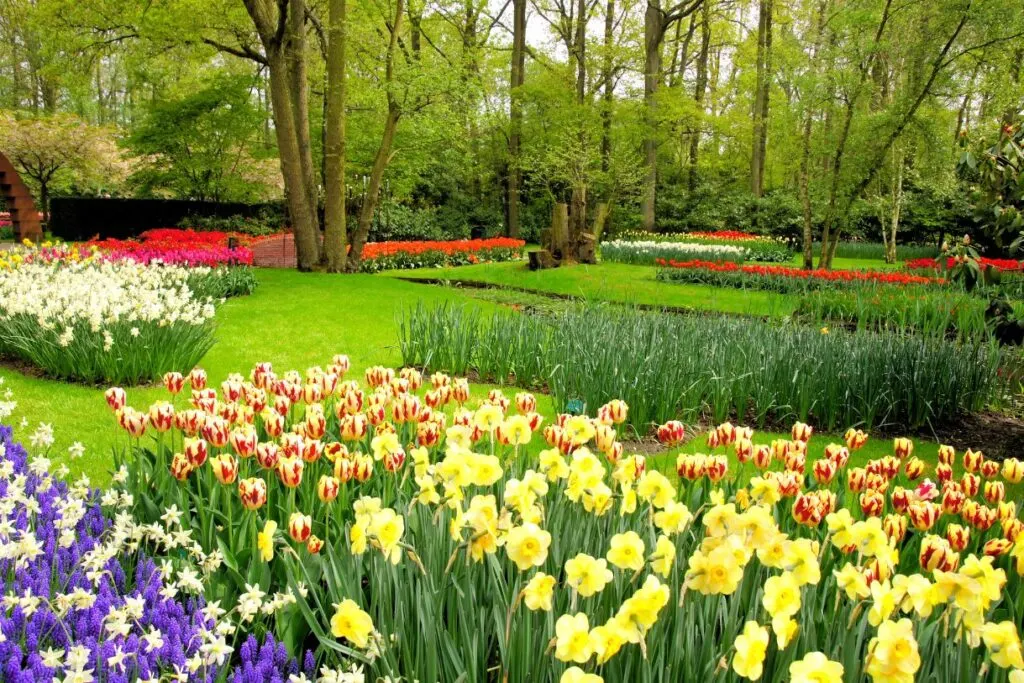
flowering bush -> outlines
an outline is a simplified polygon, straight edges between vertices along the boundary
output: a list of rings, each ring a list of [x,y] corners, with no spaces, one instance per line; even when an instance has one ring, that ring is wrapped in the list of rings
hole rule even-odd
[[[717,245],[681,242],[649,241],[632,241],[617,240],[601,243],[601,258],[606,261],[647,265],[652,265],[659,259],[699,259],[718,262],[725,261],[740,263],[748,256],[749,252],[745,247],[730,245]]]
[[[824,288],[857,286],[863,283],[904,285],[917,284],[943,284],[943,279],[889,271],[861,270],[809,270],[784,266],[742,265],[727,262],[719,263],[701,260],[678,261],[670,259],[658,259],[657,264],[663,268],[658,274],[658,278],[667,281],[692,283],[728,287],[747,288],[780,292],[793,292]]]
[[[127,481],[139,511],[177,501],[182,524],[201,545],[224,552],[223,586],[261,575],[292,594],[327,663],[360,659],[374,676],[426,681],[672,681],[689,680],[896,681],[960,679],[962,671],[993,682],[1024,668],[1018,630],[1024,569],[1024,525],[1005,490],[1024,479],[1024,464],[1015,459],[1000,464],[968,449],[960,466],[952,448],[942,447],[932,482],[910,439],[895,438],[891,454],[855,468],[847,462],[869,437],[854,428],[813,462],[807,456],[813,428],[797,422],[790,438],[755,446],[752,430],[726,423],[708,432],[705,453],[677,455],[674,482],[653,459],[627,453],[621,431],[630,407],[616,399],[599,407],[594,417],[564,414],[545,426],[531,394],[491,391],[483,402],[471,401],[468,382],[437,372],[427,380],[415,369],[368,368],[364,384],[346,379],[348,357],[337,355],[327,367],[279,374],[266,362],[210,388],[204,372],[182,376],[165,378],[173,398],[136,411],[119,388],[106,395],[131,443]],[[670,421],[656,428],[659,441],[672,448],[687,437],[683,424]]]
[[[524,240],[500,237],[496,238],[449,241],[426,241],[366,243],[360,268],[364,272],[378,272],[384,270],[467,265],[479,263],[517,260],[523,257]]]
[[[733,246],[741,247],[746,250],[746,260],[762,262],[789,262],[794,254],[785,240],[738,231],[724,231],[677,233],[654,233],[642,231],[629,231],[619,235],[618,239],[622,241],[665,242],[682,242],[694,244]]]
[[[192,367],[213,344],[215,299],[197,295],[193,288],[212,278],[216,286],[220,275],[211,269],[173,266],[147,266],[131,261],[78,260],[55,258],[45,250],[29,252],[26,258],[0,270],[0,354],[17,357],[56,377],[93,382],[101,381],[131,383],[160,378],[165,371]]]

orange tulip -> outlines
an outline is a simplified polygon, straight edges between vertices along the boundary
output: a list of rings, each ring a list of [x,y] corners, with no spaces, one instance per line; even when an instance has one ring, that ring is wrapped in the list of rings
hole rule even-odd
[[[684,426],[681,422],[673,420],[659,426],[657,430],[657,438],[663,444],[669,447],[673,447],[678,445],[683,441],[685,434],[685,430]]]
[[[185,438],[183,444],[184,454],[192,465],[196,467],[202,466],[206,461],[208,457],[208,445],[205,440],[196,438]]]
[[[238,466],[236,459],[230,453],[221,453],[213,457],[209,461],[215,477],[221,484],[228,485],[233,484],[237,478]]]
[[[187,456],[181,453],[177,453],[173,457],[170,464],[170,472],[173,477],[179,481],[185,481],[191,474],[195,470],[195,466],[192,464]]]
[[[167,391],[173,395],[176,395],[183,390],[185,378],[180,372],[168,372],[163,375],[162,380]]]
[[[314,535],[310,535],[306,545],[308,552],[312,554],[318,554],[322,550],[324,543],[320,538]]]
[[[965,549],[970,540],[970,531],[968,528],[958,524],[949,524],[946,529],[946,538],[951,548],[959,552]]]
[[[304,462],[301,458],[293,457],[282,457],[277,464],[277,470],[280,481],[288,488],[297,488],[301,483],[304,466]]]

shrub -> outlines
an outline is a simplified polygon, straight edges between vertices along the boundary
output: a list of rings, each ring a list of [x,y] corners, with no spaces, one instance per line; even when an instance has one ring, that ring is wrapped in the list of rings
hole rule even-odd
[[[720,421],[731,416],[761,424],[811,419],[827,429],[851,424],[915,426],[950,419],[964,411],[979,410],[997,395],[1001,352],[985,346],[957,346],[941,340],[870,334],[826,334],[813,328],[773,326],[759,321],[705,317],[688,317],[624,312],[609,308],[570,308],[545,320],[516,314],[488,315],[448,305],[408,311],[400,331],[404,363],[463,374],[472,371],[489,380],[547,387],[562,410],[575,401],[591,407],[620,396],[631,406],[630,421],[644,434],[649,423],[677,419],[697,420],[706,414]]]

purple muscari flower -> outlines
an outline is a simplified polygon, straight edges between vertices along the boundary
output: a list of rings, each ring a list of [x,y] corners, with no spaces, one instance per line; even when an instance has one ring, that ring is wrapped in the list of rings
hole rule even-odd
[[[99,503],[99,492],[92,491],[70,547],[61,547],[56,523],[60,518],[59,505],[68,495],[68,484],[55,479],[50,487],[42,487],[42,478],[30,471],[26,450],[12,439],[12,428],[0,424],[0,442],[5,448],[5,459],[12,463],[14,472],[25,477],[25,492],[36,499],[40,510],[33,520],[21,505],[11,520],[17,532],[32,531],[44,552],[23,567],[14,567],[12,560],[0,560],[0,594],[48,598],[82,589],[95,596],[93,604],[86,609],[73,608],[61,617],[44,601],[28,616],[20,605],[0,613],[0,680],[12,683],[35,683],[52,680],[61,673],[45,664],[41,653],[51,649],[68,651],[72,647],[86,647],[90,653],[89,665],[97,679],[111,683],[132,683],[140,678],[155,677],[186,667],[186,661],[198,654],[202,641],[202,631],[214,625],[203,616],[204,599],[187,596],[169,600],[160,594],[164,584],[154,560],[142,554],[112,558],[95,585],[81,568],[81,559],[101,542],[101,537],[110,525]],[[289,675],[300,672],[299,661],[289,657],[285,647],[268,634],[261,644],[251,634],[235,653],[236,663],[227,677],[233,683],[287,683]],[[103,627],[108,614],[125,606],[127,598],[144,599],[143,616],[127,636],[114,636]],[[151,651],[143,637],[152,627],[160,631],[164,645]],[[300,669],[310,678],[315,678],[315,656],[307,650]],[[126,654],[123,667],[108,662],[118,651]],[[10,481],[0,477],[0,498],[7,497]],[[205,671],[207,683],[216,679],[217,671]],[[202,670],[189,678],[198,682]]]

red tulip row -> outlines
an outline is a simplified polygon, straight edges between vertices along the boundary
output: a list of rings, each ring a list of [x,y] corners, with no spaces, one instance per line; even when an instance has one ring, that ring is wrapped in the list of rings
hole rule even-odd
[[[726,262],[692,261],[679,261],[659,259],[656,264],[664,269],[659,274],[659,279],[745,288],[761,289],[784,292],[826,288],[833,286],[849,286],[863,283],[905,285],[938,284],[944,281],[940,278],[928,277],[892,271],[857,270],[808,270],[785,266],[750,264],[744,265]]]

